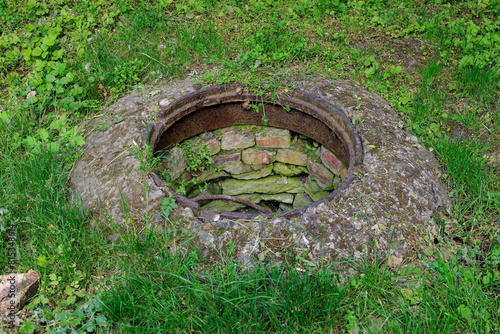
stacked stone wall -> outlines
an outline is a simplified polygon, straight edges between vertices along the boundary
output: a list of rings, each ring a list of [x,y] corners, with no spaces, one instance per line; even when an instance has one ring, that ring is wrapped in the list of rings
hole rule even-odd
[[[340,185],[347,172],[347,167],[329,150],[308,138],[285,129],[249,125],[228,127],[205,133],[190,139],[194,145],[194,150],[200,144],[210,151],[214,162],[202,170],[190,171],[183,152],[179,147],[173,148],[164,161],[164,172],[167,178],[171,180],[172,186],[181,189],[178,185],[188,184],[187,196],[191,198],[202,195],[232,195],[268,208],[272,211],[284,211],[294,209],[309,204],[326,196]],[[215,200],[208,202],[202,202],[203,208],[216,212],[240,210],[246,208],[243,203]]]

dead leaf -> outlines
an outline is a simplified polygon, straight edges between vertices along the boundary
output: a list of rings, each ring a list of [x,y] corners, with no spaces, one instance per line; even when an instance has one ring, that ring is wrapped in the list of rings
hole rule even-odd
[[[404,258],[400,258],[393,256],[391,256],[388,261],[388,265],[392,267],[398,266],[402,263],[403,259]]]
[[[250,103],[249,101],[245,101],[243,104],[243,109],[246,110],[250,110]]]
[[[29,92],[26,97],[28,99],[29,99],[35,96],[37,93],[34,89],[33,91]]]

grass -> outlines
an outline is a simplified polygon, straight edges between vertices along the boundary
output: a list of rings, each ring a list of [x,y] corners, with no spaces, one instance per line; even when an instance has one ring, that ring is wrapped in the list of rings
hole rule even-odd
[[[55,332],[69,327],[78,331],[153,332],[298,332],[311,333],[366,332],[499,332],[500,238],[498,230],[500,206],[500,102],[498,79],[500,74],[499,2],[495,1],[406,1],[396,4],[381,0],[357,1],[344,0],[288,1],[229,0],[225,1],[137,1],[133,0],[77,2],[63,0],[46,2],[4,0],[0,2],[0,87],[3,96],[0,102],[0,273],[8,273],[7,226],[14,223],[16,234],[16,265],[21,273],[32,268],[43,274],[39,295],[28,305],[28,319],[15,328],[23,332]],[[294,81],[319,76],[331,79],[350,79],[383,96],[404,119],[407,130],[418,137],[420,143],[434,150],[440,160],[453,205],[453,216],[446,220],[434,218],[441,229],[441,241],[456,251],[452,256],[422,254],[419,262],[396,269],[375,263],[352,263],[348,259],[335,265],[350,268],[350,275],[342,274],[332,265],[299,272],[300,259],[290,251],[281,267],[256,262],[253,268],[241,268],[231,251],[218,250],[224,256],[207,269],[191,238],[176,228],[178,222],[165,219],[166,229],[140,235],[132,228],[114,243],[106,238],[68,185],[68,173],[75,160],[74,152],[83,144],[79,127],[104,107],[133,88],[190,75],[211,84],[233,82],[291,87]]]

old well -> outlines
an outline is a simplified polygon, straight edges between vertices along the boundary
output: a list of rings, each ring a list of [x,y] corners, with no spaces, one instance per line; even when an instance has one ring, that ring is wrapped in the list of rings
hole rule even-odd
[[[440,234],[435,220],[446,220],[451,210],[447,191],[439,179],[441,172],[433,153],[420,144],[417,138],[407,132],[401,119],[382,98],[350,82],[319,79],[294,80],[295,87],[279,87],[280,92],[290,91],[275,98],[258,96],[249,89],[237,84],[202,88],[204,84],[188,78],[150,87],[119,99],[91,122],[82,156],[72,171],[72,181],[87,208],[95,213],[96,222],[107,216],[123,226],[133,222],[136,231],[140,233],[174,227],[184,233],[203,250],[205,256],[219,258],[229,243],[234,244],[235,255],[243,261],[280,261],[285,253],[292,249],[310,264],[328,263],[343,258],[363,259],[368,254],[396,265],[412,259],[417,253],[431,253]],[[345,177],[336,190],[312,204],[274,215],[252,213],[236,216],[232,213],[220,213],[200,209],[199,203],[173,193],[163,181],[154,175],[145,175],[141,170],[141,161],[129,149],[145,144],[148,136],[156,151],[202,133],[231,126],[263,126],[262,114],[247,109],[252,102],[264,103],[268,126],[289,131],[311,138],[330,151],[348,168]],[[167,221],[161,216],[161,202],[168,195],[173,195],[180,206]],[[159,106],[159,101],[170,101],[164,109]],[[128,203],[123,207],[122,199]]]
[[[208,87],[184,96],[167,106],[159,112],[158,121],[150,130],[149,139],[154,151],[161,152],[171,149],[183,140],[218,129],[227,130],[222,135],[222,146],[228,153],[216,156],[226,163],[242,155],[245,162],[256,156],[249,163],[254,169],[250,171],[240,168],[234,176],[240,179],[230,182],[227,178],[222,181],[225,194],[218,196],[213,194],[210,198],[249,204],[256,201],[244,197],[252,194],[239,195],[246,192],[290,195],[297,198],[310,195],[314,200],[309,204],[292,209],[275,212],[261,209],[259,213],[240,213],[225,211],[220,212],[222,218],[243,218],[250,219],[262,215],[269,217],[276,215],[291,217],[303,213],[309,207],[331,200],[353,181],[355,171],[359,171],[362,160],[361,140],[347,117],[340,109],[317,97],[299,90],[277,97],[259,96],[240,84],[232,84]],[[307,157],[297,146],[290,143],[290,130],[321,144],[321,159],[326,165]],[[316,197],[317,192],[307,195],[306,190],[299,189],[312,183],[319,184],[326,190],[334,190],[325,196]],[[309,179],[302,179],[298,176],[291,176],[279,171],[276,166],[287,169],[305,167],[305,174],[309,173]],[[176,193],[175,198],[181,203],[197,211],[200,209],[198,203]],[[169,192],[174,193],[172,189],[155,175],[154,178],[158,186],[167,187]],[[269,170],[263,179],[258,181],[252,175],[258,174],[265,168]],[[259,183],[263,188],[238,192],[236,188],[256,188]],[[328,163],[329,159],[335,161],[337,166],[330,167]],[[270,167],[275,158],[279,160],[271,171]],[[179,165],[179,161],[173,161],[172,169]],[[257,111],[250,106],[261,106]],[[340,183],[334,187],[329,187],[335,182]],[[205,216],[208,214],[200,211],[199,215]],[[234,128],[239,124],[247,127]],[[333,177],[335,172],[339,175],[336,179]],[[283,190],[272,191],[275,187]],[[249,176],[250,180],[240,180]],[[294,158],[299,154],[305,157]],[[225,189],[231,185],[233,189]],[[253,128],[247,125],[259,126]],[[226,167],[227,172],[232,171]],[[212,141],[217,139],[210,137]]]

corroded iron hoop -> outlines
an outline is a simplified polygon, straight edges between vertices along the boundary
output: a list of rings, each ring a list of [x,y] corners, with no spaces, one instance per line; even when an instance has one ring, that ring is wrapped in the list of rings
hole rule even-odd
[[[341,110],[329,103],[315,96],[299,90],[294,90],[288,94],[284,94],[278,97],[260,96],[241,84],[227,84],[205,88],[186,95],[173,102],[161,110],[158,115],[158,122],[149,128],[148,139],[155,152],[166,149],[186,139],[204,132],[235,125],[264,125],[261,114],[249,110],[249,103],[263,103],[268,126],[287,129],[304,135],[318,142],[334,153],[348,168],[346,176],[338,188],[327,196],[306,206],[291,210],[278,213],[277,216],[291,217],[301,214],[309,208],[331,200],[350,185],[355,177],[354,173],[360,170],[362,162],[362,147],[360,138],[348,118]],[[191,207],[196,215],[204,215],[197,202],[176,193],[175,198],[181,205]],[[224,218],[237,219],[251,219],[264,214],[262,213],[237,213],[224,211],[219,215]],[[163,187],[168,194],[175,193],[155,173],[152,177],[157,186]]]

